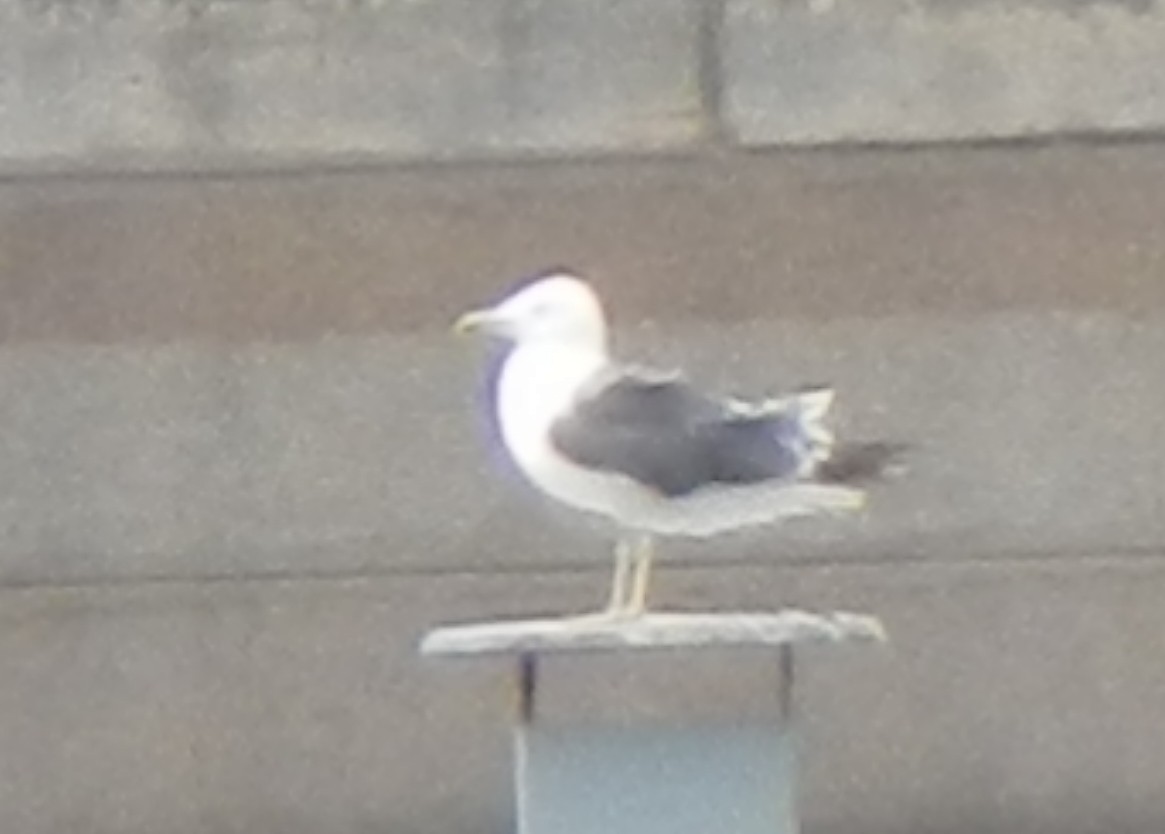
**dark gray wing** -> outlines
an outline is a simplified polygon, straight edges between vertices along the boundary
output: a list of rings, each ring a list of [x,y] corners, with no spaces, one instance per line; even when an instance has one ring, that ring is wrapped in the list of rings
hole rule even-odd
[[[797,476],[808,453],[808,444],[796,415],[781,413],[742,413],[699,392],[678,378],[652,378],[626,373],[606,373],[586,387],[570,412],[551,427],[551,442],[562,455],[584,467],[623,474],[667,496],[679,496],[713,483],[742,484]]]

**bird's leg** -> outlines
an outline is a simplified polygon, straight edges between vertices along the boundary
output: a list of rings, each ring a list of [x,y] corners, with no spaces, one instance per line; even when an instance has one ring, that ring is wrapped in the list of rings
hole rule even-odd
[[[609,601],[604,613],[609,616],[619,614],[625,606],[627,580],[630,569],[633,549],[633,543],[625,536],[620,536],[616,543],[615,550],[615,565]]]
[[[626,535],[620,535],[616,542],[614,551],[615,563],[609,601],[605,608],[597,612],[572,618],[571,623],[578,627],[590,627],[606,625],[625,617],[628,579],[631,569],[635,543],[635,539]]]
[[[615,565],[609,601],[605,609],[596,613],[573,618],[572,624],[579,627],[589,627],[606,625],[642,614],[646,598],[647,582],[650,565],[650,538],[642,535],[620,534],[615,547]]]
[[[630,596],[624,609],[624,613],[630,616],[640,616],[646,611],[649,580],[654,552],[654,543],[652,537],[643,533],[636,537],[634,545],[634,571]]]

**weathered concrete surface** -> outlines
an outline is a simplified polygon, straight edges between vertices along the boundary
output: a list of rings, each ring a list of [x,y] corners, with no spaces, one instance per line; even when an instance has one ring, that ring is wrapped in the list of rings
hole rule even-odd
[[[496,296],[509,278],[540,264],[564,261],[587,271],[608,297],[619,327],[643,325],[665,337],[676,320],[707,326],[762,319],[821,322],[903,315],[972,317],[982,313],[1036,311],[1149,313],[1165,304],[1159,269],[1165,248],[1158,218],[1165,210],[1165,149],[1151,145],[1029,149],[812,152],[710,161],[633,161],[520,166],[457,166],[316,176],[13,182],[0,186],[1,334],[6,342],[169,343],[186,339],[237,342],[307,342],[331,335],[384,335],[386,331],[427,335],[446,350],[447,325],[466,303]]]
[[[0,0],[0,174],[54,171],[231,170],[479,158],[671,153],[708,147],[957,140],[1070,133],[1159,133],[1165,125],[1165,86],[1158,66],[1165,39],[1165,6],[1157,0],[861,0],[377,0],[371,3],[336,0],[144,0],[137,2]]]
[[[1000,558],[1157,550],[1165,540],[1160,486],[1165,468],[1165,321],[1164,156],[1155,147],[1114,152],[827,157],[639,169],[621,166],[422,177],[12,187],[0,193],[2,344],[0,351],[0,468],[20,475],[0,482],[0,575],[11,582],[338,573],[608,564],[608,546],[543,512],[499,465],[472,413],[480,352],[451,338],[447,325],[464,306],[496,295],[512,275],[556,260],[575,261],[609,291],[624,347],[636,357],[689,366],[696,377],[721,390],[752,391],[825,378],[838,384],[840,431],[917,442],[911,476],[878,491],[866,519],[806,524],[717,544],[666,546],[663,562],[692,560]]]
[[[523,489],[496,466],[470,413],[476,351],[450,341],[445,328],[464,305],[494,296],[507,277],[554,260],[578,263],[611,295],[623,344],[647,359],[684,362],[717,388],[745,390],[826,377],[839,382],[841,428],[904,435],[921,443],[914,473],[877,494],[869,520],[794,529],[714,546],[667,548],[655,581],[659,601],[677,609],[847,609],[876,613],[896,639],[888,650],[816,655],[807,668],[807,828],[827,834],[1114,834],[1159,834],[1164,823],[1165,682],[1157,655],[1163,629],[1162,399],[1165,362],[1165,148],[817,155],[691,164],[592,165],[269,179],[23,183],[0,187],[0,568],[6,589],[0,604],[0,829],[24,832],[501,832],[510,830],[506,683],[497,666],[420,664],[415,651],[422,632],[446,622],[588,611],[601,601],[610,572],[604,545],[527,504]],[[682,695],[700,704],[723,693],[722,676],[703,672]],[[626,704],[632,685],[594,697]]]
[[[444,569],[550,567],[582,561],[609,566],[609,539],[583,534],[570,518],[545,510],[516,478],[507,477],[472,417],[472,355],[422,339],[333,339],[322,342],[228,350],[204,346],[120,348],[25,344],[0,351],[1,468],[21,476],[0,482],[0,572],[10,582]],[[1165,382],[1165,316],[1146,314],[1142,322],[1112,315],[1041,314],[853,320],[812,324],[765,319],[750,325],[676,329],[670,346],[647,354],[689,361],[703,378],[726,390],[759,390],[771,382],[834,379],[842,392],[840,428],[866,436],[902,437],[918,444],[909,476],[876,490],[868,514],[856,518],[799,523],[708,544],[671,543],[663,547],[663,571],[672,560],[901,559],[984,558],[1157,549],[1165,542],[1160,486],[1165,464],[1165,429],[1157,416]]]
[[[344,163],[365,158],[404,160],[673,148],[687,146],[705,130],[699,92],[698,8],[686,0],[625,0],[581,3],[559,0],[402,0],[372,3],[304,0],[77,3],[4,0],[0,4],[0,102],[0,171],[189,168],[282,166],[315,162]]]
[[[1165,37],[1165,6],[1155,0],[1086,0],[1079,2],[988,0],[797,0],[728,0],[723,36],[723,97],[727,130],[748,145],[959,140],[1065,133],[1159,131],[1165,123],[1165,80],[1159,66]]]
[[[559,611],[589,602],[597,573],[585,581],[573,576],[494,576],[7,591],[0,599],[0,825],[25,834],[203,832],[502,834],[511,830],[508,724],[513,697],[504,663],[418,660],[414,649],[422,632],[441,621],[528,613],[531,599]],[[1159,833],[1165,784],[1165,667],[1156,656],[1165,623],[1163,566],[1099,561],[1072,564],[751,570],[660,574],[668,594],[700,607],[850,606],[879,613],[896,640],[884,648],[856,647],[807,652],[797,683],[806,735],[803,813],[809,830],[839,834],[1042,832],[1064,834]],[[692,662],[692,677],[663,696],[708,706],[731,694],[739,674],[777,675],[737,657]],[[564,668],[549,679],[597,707],[654,711],[660,702],[639,700],[634,684],[598,692]]]
[[[593,616],[493,621],[449,625],[429,632],[419,647],[423,655],[475,657],[502,654],[570,654],[600,652],[649,652],[662,649],[773,648],[797,644],[886,641],[887,636],[878,618],[846,612],[816,612],[788,609],[776,612],[683,613],[653,610],[632,618]]]

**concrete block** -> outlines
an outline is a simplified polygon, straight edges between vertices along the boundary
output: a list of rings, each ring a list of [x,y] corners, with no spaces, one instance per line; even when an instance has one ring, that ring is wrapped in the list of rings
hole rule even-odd
[[[354,3],[278,0],[259,2],[37,3],[7,0],[0,4],[0,108],[5,126],[0,135],[0,171],[187,168],[191,169],[475,156],[643,150],[687,145],[703,130],[696,76],[697,21],[688,1],[578,3],[555,0],[437,0]]]
[[[194,347],[11,349],[0,351],[1,470],[18,475],[0,482],[0,575],[11,581],[70,582],[112,578],[207,577],[576,564],[610,565],[611,540],[562,510],[550,507],[496,464],[473,412],[470,358],[433,341],[388,338],[237,350],[224,355]],[[709,542],[669,542],[660,547],[664,562],[778,562],[785,560],[1004,558],[1106,549],[1124,552],[1158,548],[1165,539],[1165,520],[1160,512],[1160,473],[1165,470],[1165,431],[1156,416],[1162,392],[1165,322],[1157,315],[1135,326],[1112,316],[1003,315],[960,321],[933,317],[801,326],[764,320],[747,327],[675,328],[671,347],[633,355],[669,355],[693,367],[695,376],[720,390],[749,391],[820,378],[832,379],[840,391],[838,430],[862,437],[886,436],[916,444],[908,475],[875,490],[866,516],[800,522]],[[593,590],[596,607],[606,592],[602,581]]]
[[[729,130],[748,146],[960,140],[1057,134],[1154,132],[1165,126],[1165,78],[1160,70],[1160,56],[1165,45],[1165,6],[1155,1],[1103,0],[1096,2],[1001,2],[985,0],[728,0],[723,41],[723,105]]]
[[[566,258],[588,271],[610,299],[622,355],[667,367],[680,364],[714,390],[747,394],[826,379],[838,387],[837,428],[844,434],[903,438],[917,444],[908,476],[874,492],[868,518],[802,524],[709,543],[663,545],[661,575],[677,564],[1060,558],[1083,552],[1157,552],[1165,538],[1161,498],[1165,425],[1157,418],[1165,391],[1165,305],[1162,164],[1160,149],[1127,147],[1112,152],[871,154],[699,165],[510,169],[468,174],[30,184],[0,188],[0,471],[0,575],[6,582],[56,582],[579,566],[610,567],[609,543],[540,504],[505,467],[474,412],[482,352],[451,337],[448,325],[464,307],[495,297],[519,271]],[[599,577],[586,604],[600,603],[607,579]]]
[[[598,571],[588,577],[562,571],[551,574],[491,574],[358,580],[144,585],[0,592],[0,828],[32,834],[82,829],[95,834],[422,833],[499,834],[513,830],[508,711],[515,701],[508,667],[488,662],[419,660],[420,636],[436,624],[527,613],[534,597],[556,612],[587,602]],[[1160,602],[1165,582],[1159,562],[1095,559],[1070,563],[687,571],[660,575],[670,596],[697,610],[778,609],[784,601],[815,609],[854,608],[879,614],[894,640],[887,646],[809,651],[799,665],[798,697],[806,771],[800,805],[808,829],[846,834],[934,831],[1102,832],[1159,830],[1165,779],[1165,666],[1156,661],[1165,618]],[[771,709],[771,691],[747,682],[778,675],[754,654],[700,660],[667,697],[699,708],[760,691]],[[653,712],[652,677],[631,673],[594,688],[591,666],[578,664],[555,675],[563,690],[611,711]]]

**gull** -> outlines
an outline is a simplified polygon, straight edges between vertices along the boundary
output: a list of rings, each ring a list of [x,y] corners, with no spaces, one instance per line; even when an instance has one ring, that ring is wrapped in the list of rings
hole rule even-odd
[[[549,269],[493,306],[464,313],[455,324],[456,332],[481,334],[512,343],[498,377],[495,405],[502,441],[520,471],[537,489],[568,507],[607,518],[618,530],[609,602],[596,616],[618,620],[637,617],[646,612],[655,538],[707,538],[730,530],[774,524],[793,518],[858,511],[865,503],[865,491],[858,485],[887,471],[901,447],[886,443],[837,444],[824,421],[835,394],[826,387],[800,389],[779,397],[747,401],[704,394],[679,375],[616,362],[610,355],[607,317],[595,290],[569,269]]]

